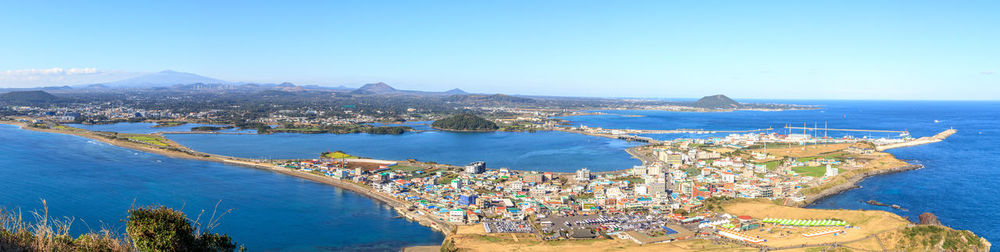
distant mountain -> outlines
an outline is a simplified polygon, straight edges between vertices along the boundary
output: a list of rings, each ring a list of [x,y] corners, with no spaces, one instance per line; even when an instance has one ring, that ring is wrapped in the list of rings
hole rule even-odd
[[[99,83],[107,86],[116,87],[148,88],[151,87],[162,87],[176,85],[183,85],[200,83],[207,84],[215,84],[228,83],[225,81],[198,75],[196,74],[167,70],[159,72],[143,75],[123,80],[105,83]]]
[[[447,101],[455,102],[476,103],[532,103],[536,102],[534,99],[500,94],[495,94],[493,95],[453,95],[445,99]]]
[[[47,87],[41,87],[42,90],[70,90],[73,88],[69,86],[49,86]]]
[[[382,94],[395,93],[399,91],[383,82],[379,82],[375,83],[366,84],[359,88],[351,92],[355,94]]]
[[[719,95],[706,96],[694,102],[691,106],[699,108],[714,109],[733,109],[740,108],[741,104],[735,101],[724,95],[719,94]]]
[[[58,101],[60,98],[50,94],[44,91],[14,91],[8,93],[0,94],[0,102],[5,102],[14,104],[37,103],[46,103]]]
[[[292,92],[277,90],[265,90],[260,92],[256,93],[256,95],[264,97],[287,97],[296,96],[296,94]]]
[[[354,88],[350,88],[342,85],[334,87],[322,86],[312,84],[308,85],[300,86],[306,89],[317,90],[325,90],[346,91],[351,91],[355,90]]]
[[[444,92],[446,93],[449,94],[456,94],[460,95],[463,94],[468,94],[467,92],[461,89],[457,88],[453,89],[450,90]]]

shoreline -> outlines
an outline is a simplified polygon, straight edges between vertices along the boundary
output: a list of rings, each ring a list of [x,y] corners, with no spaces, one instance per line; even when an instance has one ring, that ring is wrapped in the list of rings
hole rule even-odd
[[[270,171],[292,176],[354,192],[384,204],[392,206],[400,216],[447,235],[454,229],[452,225],[440,220],[433,219],[426,214],[421,215],[407,210],[409,204],[393,197],[358,184],[322,177],[318,175],[284,169],[276,167],[272,164],[238,158],[199,152],[183,147],[186,152],[162,149],[141,144],[104,138],[93,134],[92,131],[87,130],[86,133],[29,127],[24,123],[13,121],[0,121],[0,124],[17,126],[22,130],[59,134],[71,135],[99,141],[114,146],[175,158],[180,158],[220,163]]]
[[[807,208],[813,205],[816,201],[842,193],[859,187],[857,184],[867,178],[884,175],[920,169],[925,167],[922,165],[908,164],[900,166],[872,171],[860,174],[847,178],[845,178],[847,182],[835,185],[834,185],[815,194],[807,196],[805,200],[796,204],[793,204],[789,206]]]
[[[214,162],[270,171],[292,176],[354,192],[393,207],[400,216],[430,228],[445,235],[445,241],[452,234],[456,227],[444,221],[433,218],[427,214],[419,214],[419,210],[411,211],[407,209],[411,204],[365,186],[348,181],[344,181],[317,175],[277,167],[270,163],[262,162],[249,159],[206,153],[193,150],[168,139],[169,146],[178,150],[172,150],[123,140],[109,139],[89,130],[71,130],[28,127],[26,123],[15,121],[0,121],[0,124],[5,124],[17,126],[23,130],[71,135],[97,140],[104,143],[124,148],[172,157]],[[788,206],[806,209],[817,201],[856,188],[858,183],[866,178],[924,168],[923,166],[902,161],[907,164],[869,171],[845,178],[846,182],[834,185],[806,197],[804,201],[791,203]],[[648,156],[641,154],[640,149],[649,145],[641,145],[625,148],[626,153],[639,160],[645,165],[649,163]],[[619,173],[629,169],[609,171],[600,173]],[[895,156],[889,153],[883,153],[894,160]],[[421,247],[426,246],[409,246],[402,248]],[[933,141],[940,142],[944,138]],[[160,135],[158,132],[152,135]]]

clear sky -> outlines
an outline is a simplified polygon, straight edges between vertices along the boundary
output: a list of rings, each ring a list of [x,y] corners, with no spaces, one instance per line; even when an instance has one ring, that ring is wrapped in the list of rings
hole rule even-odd
[[[233,81],[359,86],[364,83],[383,81],[399,89],[444,90],[458,87],[471,92],[549,95],[623,97],[696,97],[719,93],[742,98],[920,99],[1000,99],[1000,1],[691,1],[687,3],[668,1],[443,1],[271,1],[5,1],[0,8],[0,87],[48,86],[86,83],[169,69]]]

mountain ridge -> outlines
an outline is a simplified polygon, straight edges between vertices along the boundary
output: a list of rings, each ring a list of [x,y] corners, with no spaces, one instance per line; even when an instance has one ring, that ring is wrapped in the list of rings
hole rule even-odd
[[[114,87],[144,88],[155,87],[162,87],[175,85],[198,84],[196,83],[209,84],[220,84],[229,83],[229,82],[196,74],[183,72],[179,72],[171,70],[166,70],[158,72],[147,74],[121,80],[103,83],[94,83]]]

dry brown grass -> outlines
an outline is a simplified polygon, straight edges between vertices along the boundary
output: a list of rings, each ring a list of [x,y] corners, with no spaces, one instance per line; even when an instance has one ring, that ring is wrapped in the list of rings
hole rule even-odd
[[[75,219],[68,217],[57,218],[49,216],[46,202],[42,200],[43,210],[29,212],[33,222],[25,221],[23,212],[15,210],[0,209],[0,251],[136,251],[130,241],[125,237],[102,227],[100,230],[81,235],[75,238],[70,235],[70,229]]]
[[[795,246],[805,244],[817,244],[835,242],[841,243],[846,242],[860,241],[870,235],[896,230],[906,227],[910,222],[899,216],[885,211],[831,210],[790,207],[758,202],[737,202],[724,205],[725,212],[737,215],[748,215],[755,218],[813,219],[838,219],[846,221],[859,228],[847,229],[846,234],[836,236],[830,235],[814,238],[803,238],[802,233],[819,229],[820,228],[808,228],[794,227],[788,228],[772,225],[766,225],[765,229],[770,227],[773,232],[754,230],[747,233],[767,239],[763,245],[775,247]]]
[[[852,143],[844,143],[842,144],[823,144],[800,146],[794,145],[787,148],[770,148],[765,151],[763,150],[759,150],[771,155],[778,157],[796,157],[794,158],[807,157],[820,156],[821,154],[833,152],[847,149]]]

